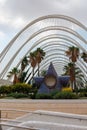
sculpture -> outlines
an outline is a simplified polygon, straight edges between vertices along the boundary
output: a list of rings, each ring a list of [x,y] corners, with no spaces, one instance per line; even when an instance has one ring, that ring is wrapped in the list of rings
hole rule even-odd
[[[61,90],[63,86],[67,86],[69,82],[70,77],[68,76],[58,76],[56,71],[52,63],[53,62],[51,62],[45,76],[43,77],[34,77],[35,84],[39,86],[38,93],[49,93],[56,90],[61,91]]]

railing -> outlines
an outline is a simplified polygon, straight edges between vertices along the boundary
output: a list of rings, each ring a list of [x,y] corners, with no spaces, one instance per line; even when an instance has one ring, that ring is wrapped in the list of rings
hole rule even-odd
[[[19,126],[7,123],[0,123],[0,126],[5,126],[17,128],[20,130],[41,130],[38,128],[34,128],[22,126]],[[2,128],[0,129],[1,130],[2,130]]]
[[[13,114],[16,112],[17,117],[20,117],[17,115],[22,115],[26,113],[33,113],[33,111],[22,110],[12,109],[0,109],[0,119],[1,117],[8,118],[13,118],[12,115]],[[9,116],[9,112],[10,114],[12,112],[11,116]]]
[[[36,125],[38,125],[37,126],[42,124],[43,126],[40,127],[43,128],[49,128],[49,125],[50,127],[52,123],[52,127],[55,127],[53,128],[57,127],[59,129],[64,130],[65,126],[66,128],[70,128],[66,130],[87,130],[87,116],[83,115],[70,114],[66,113],[57,112],[43,111],[44,110],[34,111],[20,110],[14,109],[4,109],[0,110],[0,129],[1,130],[10,130],[5,128],[7,127],[8,128],[12,127],[13,128],[17,128],[17,130],[42,130],[37,128],[36,129]],[[32,120],[26,120],[31,122],[33,123],[31,124],[35,124],[36,123],[35,127],[34,129],[34,125],[32,125],[33,127],[22,126],[23,124],[21,126],[18,124],[25,123],[25,124],[26,125],[26,123],[30,123],[28,122],[25,122],[25,117],[27,116],[23,116],[23,115],[22,113],[22,118],[11,119],[5,118],[1,118],[3,116],[1,116],[3,111],[6,111],[6,115],[8,115],[8,113],[12,111],[12,112],[16,112],[20,113],[18,112],[28,113],[25,115],[32,117],[31,116],[32,114],[36,114],[32,116],[36,117],[33,121],[33,118],[29,118]],[[27,115],[29,113],[31,114]],[[40,116],[35,116],[38,115]],[[35,121],[35,123],[33,122]],[[24,120],[21,120],[22,119]],[[5,129],[2,129],[3,128]]]
[[[16,128],[20,130],[41,130],[36,128],[31,127],[33,128],[22,126],[17,126],[17,122],[18,124],[21,123],[23,122],[21,121],[11,119],[7,119],[8,116],[7,116],[10,110],[10,112],[17,112],[30,113],[35,113],[32,111],[21,110],[13,109],[0,109],[0,130],[4,130],[2,128],[2,126],[10,127],[8,128],[12,127]],[[2,112],[5,111],[6,113],[6,118],[2,118]],[[10,122],[14,123],[14,124],[10,124],[12,123]],[[15,126],[15,122],[16,124]]]

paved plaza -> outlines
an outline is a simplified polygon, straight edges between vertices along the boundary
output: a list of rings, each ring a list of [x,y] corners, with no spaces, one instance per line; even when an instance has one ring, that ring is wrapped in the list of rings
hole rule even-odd
[[[56,129],[65,130],[86,130],[87,128],[87,100],[36,100],[22,99],[24,100],[14,99],[9,100],[7,99],[1,99],[0,102],[0,106],[2,118],[1,119],[2,130],[28,130],[58,130]],[[15,128],[10,128],[10,127],[14,127]]]
[[[25,114],[28,110],[29,111],[44,110],[58,112],[72,113],[77,114],[87,115],[87,102],[86,98],[85,100],[80,99],[82,100],[77,99],[79,100],[38,100],[24,99],[18,100],[20,99],[0,99],[0,108],[2,111],[2,116],[6,118],[15,118],[22,115],[22,114]],[[22,112],[15,112],[15,110],[20,110],[18,111],[22,110]],[[23,113],[23,109],[25,111],[27,111],[25,112]]]

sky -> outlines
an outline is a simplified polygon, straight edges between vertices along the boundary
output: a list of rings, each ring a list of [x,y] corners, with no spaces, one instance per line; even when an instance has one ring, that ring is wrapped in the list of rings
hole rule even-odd
[[[0,0],[0,54],[3,49],[16,34],[17,33],[27,24],[31,22],[33,20],[41,16],[43,16],[51,14],[59,14],[66,15],[72,17],[76,19],[86,26],[87,26],[87,0]]]

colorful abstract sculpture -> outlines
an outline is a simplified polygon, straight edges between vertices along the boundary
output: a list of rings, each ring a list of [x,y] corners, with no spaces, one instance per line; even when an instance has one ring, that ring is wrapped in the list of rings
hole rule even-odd
[[[51,62],[45,76],[43,77],[34,77],[35,84],[39,86],[38,93],[49,93],[55,90],[61,91],[61,90],[63,86],[67,86],[69,82],[70,78],[69,76],[58,76],[56,71],[55,70],[55,69],[52,63]]]

